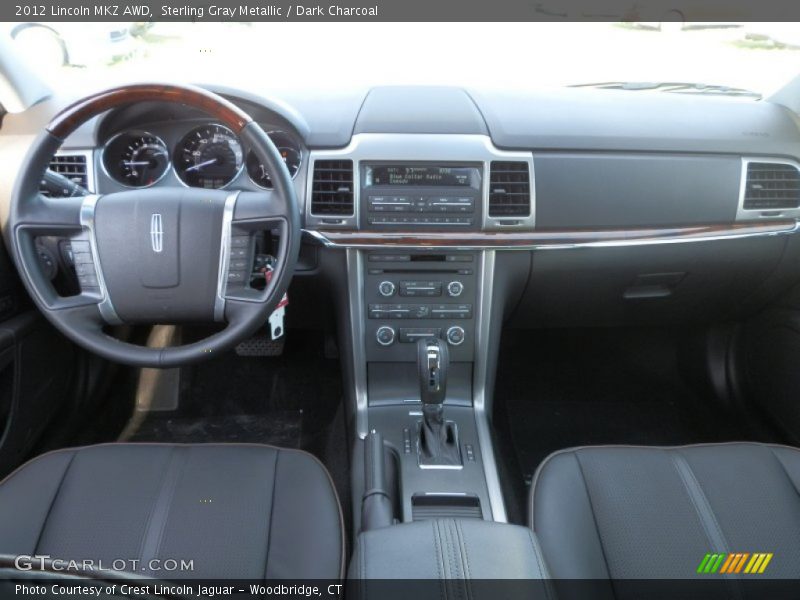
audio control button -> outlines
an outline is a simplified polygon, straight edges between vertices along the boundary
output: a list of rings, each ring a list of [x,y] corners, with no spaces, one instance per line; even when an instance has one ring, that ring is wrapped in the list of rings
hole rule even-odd
[[[447,330],[446,334],[446,338],[448,343],[453,346],[457,346],[463,343],[465,339],[465,332],[463,328],[459,326],[452,326]]]
[[[394,283],[390,281],[383,281],[378,285],[378,290],[381,295],[385,297],[390,297],[394,295],[396,290]]]
[[[377,329],[376,335],[376,340],[380,345],[385,346],[389,346],[393,344],[395,340],[396,335],[395,331],[392,327],[386,326],[382,326]]]
[[[447,292],[449,296],[453,297],[457,297],[461,295],[464,289],[464,286],[462,282],[455,280],[457,281],[451,281],[447,286]]]

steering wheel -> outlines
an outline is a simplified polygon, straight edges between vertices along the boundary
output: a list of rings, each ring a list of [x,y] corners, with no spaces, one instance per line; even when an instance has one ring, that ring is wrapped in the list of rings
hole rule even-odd
[[[84,98],[60,112],[33,143],[14,185],[5,231],[6,241],[25,286],[41,311],[60,331],[77,344],[112,361],[143,367],[175,367],[209,358],[235,346],[263,326],[288,287],[298,257],[301,233],[298,203],[291,177],[275,145],[257,123],[241,109],[217,95],[195,87],[168,85],[143,84],[118,87]],[[39,193],[39,184],[54,153],[71,133],[92,117],[119,106],[142,101],[167,101],[200,109],[232,130],[269,171],[274,189],[259,192],[160,187],[70,198],[48,198]],[[162,348],[150,348],[121,341],[104,332],[106,325],[201,323],[224,323],[222,330],[196,343]],[[35,241],[38,236],[58,236],[68,240],[81,291],[75,296],[60,296],[40,268]],[[280,235],[275,266],[264,290],[249,286],[254,256],[254,234],[277,229]]]

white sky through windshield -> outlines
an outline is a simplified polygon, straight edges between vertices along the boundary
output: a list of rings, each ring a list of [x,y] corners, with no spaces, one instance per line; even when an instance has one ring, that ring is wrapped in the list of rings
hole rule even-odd
[[[131,27],[130,58],[108,58],[103,29],[125,27],[119,24],[97,24],[95,64],[47,68],[46,78],[53,83],[98,87],[118,81],[151,80],[209,83],[264,89],[305,89],[398,84],[462,85],[512,89],[536,88],[605,81],[684,81],[735,86],[769,94],[800,72],[800,25],[792,23],[749,23],[682,30],[672,23],[662,31],[646,26],[659,24],[559,23],[153,23],[149,29]]]

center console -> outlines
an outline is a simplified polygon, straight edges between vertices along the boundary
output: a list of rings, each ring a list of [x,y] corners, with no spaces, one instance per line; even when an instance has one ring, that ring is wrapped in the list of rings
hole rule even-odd
[[[530,191],[533,171],[532,153],[498,150],[486,135],[358,133],[347,148],[314,151],[311,155],[305,223],[310,233],[328,246],[326,235],[337,229],[352,241],[332,246],[346,249],[348,303],[347,312],[349,350],[346,362],[352,371],[352,420],[357,434],[353,455],[353,508],[356,533],[362,530],[361,518],[404,523],[446,517],[503,522],[506,517],[489,430],[486,405],[493,359],[490,351],[495,251],[488,247],[466,247],[448,242],[448,234],[464,239],[489,232],[533,227],[535,213]]]
[[[366,308],[366,352],[368,362],[405,361],[412,362],[416,360],[415,342],[420,338],[435,337],[447,340],[453,362],[474,361],[476,295],[478,286],[476,269],[478,253],[462,252],[373,251],[367,253],[364,268],[364,301]]]

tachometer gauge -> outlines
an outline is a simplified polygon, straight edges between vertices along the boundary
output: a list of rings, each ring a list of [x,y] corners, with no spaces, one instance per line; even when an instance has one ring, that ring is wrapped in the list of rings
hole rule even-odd
[[[243,153],[241,145],[235,134],[229,128],[216,124],[194,128],[181,141],[175,151],[173,162],[176,173],[184,183],[191,187],[220,188],[230,183],[241,171],[243,164]]]
[[[107,174],[119,183],[126,186],[138,188],[152,185],[161,179],[170,167],[169,152],[166,145],[159,137],[143,131],[127,131],[119,134],[110,139],[106,144],[103,151],[102,161]]]
[[[268,132],[270,138],[276,146],[283,159],[292,178],[294,178],[301,165],[302,159],[302,154],[293,139],[285,133],[278,131]],[[247,156],[246,165],[249,176],[254,183],[262,188],[271,189],[272,185],[269,174],[265,167],[252,151],[249,151]]]

